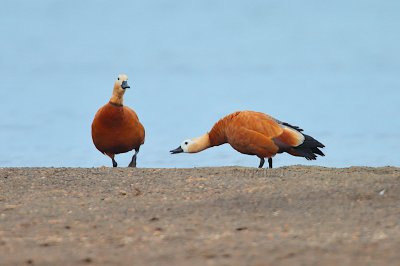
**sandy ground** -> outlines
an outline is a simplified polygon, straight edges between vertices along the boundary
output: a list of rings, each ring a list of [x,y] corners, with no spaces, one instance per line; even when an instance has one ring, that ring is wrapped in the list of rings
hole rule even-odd
[[[104,168],[82,169],[56,168],[0,168],[0,265],[222,265],[400,265],[400,168],[363,168],[357,167],[342,169],[294,166],[269,170],[237,167],[181,169],[150,169]]]

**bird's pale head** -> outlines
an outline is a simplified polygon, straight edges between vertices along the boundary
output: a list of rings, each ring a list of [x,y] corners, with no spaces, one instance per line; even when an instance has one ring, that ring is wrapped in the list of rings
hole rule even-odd
[[[193,140],[189,139],[184,141],[183,141],[179,147],[175,149],[170,151],[172,153],[170,154],[185,153],[190,153],[191,147],[195,142]]]
[[[122,95],[124,94],[126,89],[131,87],[127,84],[128,76],[125,74],[119,74],[116,81],[115,80],[114,88],[114,92],[120,95]]]
[[[116,82],[115,80],[112,96],[109,102],[119,105],[123,105],[123,97],[126,89],[130,87],[127,82],[128,78],[127,75],[123,74],[119,74],[121,75],[118,75]]]
[[[210,147],[210,143],[209,136],[208,134],[203,135],[203,136],[196,138],[184,140],[179,147],[175,149],[170,151],[172,153],[170,154],[185,153],[196,153],[201,151]]]

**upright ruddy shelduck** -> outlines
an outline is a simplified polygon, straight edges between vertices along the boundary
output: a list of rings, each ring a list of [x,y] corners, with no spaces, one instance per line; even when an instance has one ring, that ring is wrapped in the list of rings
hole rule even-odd
[[[197,138],[185,140],[178,148],[170,151],[173,154],[185,152],[186,153],[195,153],[211,147],[229,143],[233,148],[241,153],[251,155],[255,155],[260,158],[259,168],[263,167],[265,160],[264,158],[268,158],[269,168],[272,168],[272,157],[279,153],[286,152],[294,156],[304,157],[308,160],[315,160],[317,155],[324,156],[324,154],[319,148],[325,147],[324,145],[310,136],[302,133],[303,129],[277,120],[270,116],[263,113],[252,111],[239,111],[226,116],[218,121],[209,132]]]
[[[135,152],[129,165],[129,167],[136,167],[136,159],[141,145],[144,144],[145,134],[144,128],[140,122],[136,113],[128,107],[123,105],[123,97],[126,89],[131,87],[127,84],[128,77],[124,74],[120,74],[115,82],[112,96],[109,102],[98,110],[94,118],[92,125],[92,138],[94,144],[98,150],[112,159],[113,167],[117,167],[117,163],[114,158],[115,154],[118,154],[128,152],[134,149]]]

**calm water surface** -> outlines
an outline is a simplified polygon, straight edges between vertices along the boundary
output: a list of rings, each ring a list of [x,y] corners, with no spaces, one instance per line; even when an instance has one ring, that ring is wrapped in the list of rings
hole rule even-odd
[[[195,155],[170,155],[168,151],[178,146],[183,139],[198,136],[209,130],[219,118],[236,110],[250,109],[265,112],[279,119],[299,126],[326,145],[326,157],[312,162],[286,155],[277,156],[274,160],[276,166],[296,164],[311,164],[336,167],[356,165],[378,166],[389,165],[400,166],[398,151],[400,147],[400,36],[398,32],[400,24],[400,1],[373,1],[255,1],[78,1],[74,3],[67,1],[40,0],[36,1],[7,1],[0,10],[0,27],[2,35],[0,43],[0,166],[53,166],[84,167],[111,166],[110,160],[95,149],[91,141],[90,124],[98,108],[109,100],[114,80],[121,71],[129,75],[131,88],[126,94],[124,103],[135,109],[146,129],[146,142],[139,155],[138,167],[188,167],[236,165],[257,167],[259,159],[234,152],[228,145],[207,150]],[[130,154],[117,156],[120,166],[128,165]]]

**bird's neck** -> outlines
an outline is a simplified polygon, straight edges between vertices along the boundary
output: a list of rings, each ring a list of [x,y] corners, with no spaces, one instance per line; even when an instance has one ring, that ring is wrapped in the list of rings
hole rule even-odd
[[[113,93],[110,99],[110,102],[116,105],[123,105],[123,100],[124,92],[118,89],[116,85],[115,84],[113,91]]]
[[[206,134],[194,139],[194,143],[191,145],[190,150],[191,153],[196,153],[204,150],[210,147],[211,147],[209,135],[207,132]]]
[[[123,95],[116,95],[114,93],[110,99],[110,103],[117,105],[121,105],[122,107],[123,103]]]
[[[209,133],[210,146],[218,146],[227,143],[226,130],[226,123],[225,119],[222,119],[216,123],[213,127]]]

